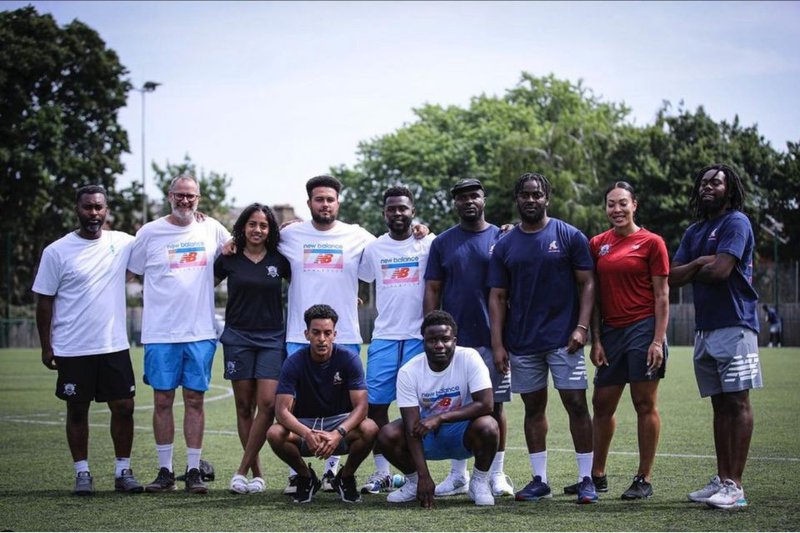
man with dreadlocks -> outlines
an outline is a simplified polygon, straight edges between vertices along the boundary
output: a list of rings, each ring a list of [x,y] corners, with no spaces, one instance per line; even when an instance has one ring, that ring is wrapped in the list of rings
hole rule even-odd
[[[717,473],[706,486],[688,495],[689,500],[724,509],[745,507],[747,503],[741,483],[753,429],[753,415],[749,399],[749,389],[763,387],[757,344],[758,323],[757,312],[757,294],[752,285],[752,264],[754,240],[751,224],[743,212],[744,192],[741,180],[734,170],[727,165],[715,164],[702,169],[696,176],[690,204],[697,221],[688,228],[674,257],[669,277],[670,286],[681,286],[691,282],[693,287],[696,329],[694,357],[694,368],[701,397],[711,397],[714,416],[713,426],[717,463]]]

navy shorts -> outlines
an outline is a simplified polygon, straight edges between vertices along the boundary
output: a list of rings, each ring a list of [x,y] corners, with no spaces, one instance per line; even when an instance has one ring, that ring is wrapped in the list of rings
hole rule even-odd
[[[223,352],[225,365],[224,378],[230,380],[242,380],[265,379],[278,380],[283,362],[286,357],[285,348],[285,339],[283,330],[251,331],[238,330],[231,328],[226,328],[220,339],[223,345]]]
[[[664,378],[668,354],[667,344],[664,340],[662,346],[664,356],[660,367],[656,372],[649,372],[647,365],[647,358],[648,350],[653,339],[655,324],[655,317],[649,317],[624,327],[618,328],[603,326],[600,337],[609,366],[603,366],[596,369],[594,385],[599,386],[622,385],[635,382],[654,381]]]

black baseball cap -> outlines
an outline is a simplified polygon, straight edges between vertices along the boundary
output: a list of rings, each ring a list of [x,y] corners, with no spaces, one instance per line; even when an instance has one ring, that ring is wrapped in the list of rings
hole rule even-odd
[[[458,194],[467,190],[474,189],[476,188],[482,190],[485,195],[485,190],[480,180],[473,178],[468,178],[458,181],[451,189],[451,196],[454,197]]]

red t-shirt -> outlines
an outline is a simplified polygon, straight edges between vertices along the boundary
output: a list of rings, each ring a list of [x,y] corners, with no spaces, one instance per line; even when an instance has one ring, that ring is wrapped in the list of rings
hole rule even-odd
[[[646,318],[654,316],[655,299],[653,292],[652,276],[667,276],[669,272],[669,259],[665,244],[661,237],[641,227],[637,232],[627,236],[620,236],[611,229],[590,239],[590,249],[595,262],[595,271],[599,280],[601,315],[604,323],[616,328],[624,327]]]

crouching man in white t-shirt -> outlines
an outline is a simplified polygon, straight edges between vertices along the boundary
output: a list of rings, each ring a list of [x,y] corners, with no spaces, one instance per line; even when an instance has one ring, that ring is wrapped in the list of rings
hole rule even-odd
[[[499,444],[499,427],[492,415],[493,407],[492,383],[487,368],[477,350],[456,346],[457,325],[451,315],[444,311],[433,311],[424,318],[421,328],[425,353],[417,355],[400,369],[397,381],[397,402],[402,418],[383,427],[379,435],[379,444],[386,458],[407,476],[407,483],[387,496],[387,501],[395,503],[419,500],[422,507],[432,507],[435,486],[425,460],[466,459],[474,455],[475,461],[468,494],[477,505],[494,505],[490,484],[489,471]]]

